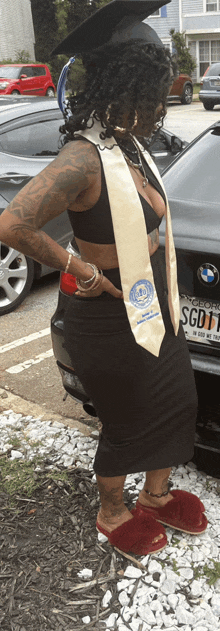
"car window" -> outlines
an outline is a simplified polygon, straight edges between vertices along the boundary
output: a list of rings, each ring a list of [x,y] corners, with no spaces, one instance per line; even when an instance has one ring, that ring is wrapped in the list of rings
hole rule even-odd
[[[169,197],[173,199],[179,199],[183,201],[195,201],[201,203],[201,201],[209,204],[216,203],[219,205],[219,176],[220,154],[220,126],[218,126],[209,131],[197,141],[190,146],[167,171],[164,176],[164,182]]]
[[[33,66],[33,72],[34,76],[44,76],[46,75],[46,71],[45,67],[39,67]]]
[[[0,134],[0,150],[9,153],[26,156],[32,156],[55,155],[58,153],[59,147],[59,141],[60,137],[59,128],[61,124],[61,120],[59,119],[38,122],[12,129]]]
[[[206,78],[208,76],[213,76],[220,75],[220,63],[218,64],[213,64],[208,70],[206,74]]]
[[[154,138],[150,144],[150,150],[152,150],[154,152],[162,152],[168,149],[168,142],[166,139],[165,135],[162,133],[160,133]]]
[[[31,67],[24,67],[22,68],[21,68],[20,72],[20,76],[24,74],[28,76],[26,77],[32,77],[33,75],[33,68]]]
[[[1,67],[0,68],[0,78],[3,78],[14,79],[18,78],[20,72],[20,68],[7,66],[3,66]]]

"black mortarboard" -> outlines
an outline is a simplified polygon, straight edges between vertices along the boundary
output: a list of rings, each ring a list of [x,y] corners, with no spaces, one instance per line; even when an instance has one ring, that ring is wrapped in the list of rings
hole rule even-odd
[[[158,46],[162,46],[162,43],[155,31],[147,24],[142,21],[164,5],[172,1],[170,0],[112,0],[110,3],[98,10],[78,26],[54,49],[52,54],[64,54],[71,55],[86,53],[107,43],[119,43],[133,39],[143,39]]]

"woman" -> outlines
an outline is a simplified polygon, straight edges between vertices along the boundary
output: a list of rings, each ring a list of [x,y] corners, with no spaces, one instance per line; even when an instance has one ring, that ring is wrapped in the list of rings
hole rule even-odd
[[[107,536],[111,544],[124,551],[145,554],[161,550],[166,544],[165,524],[192,534],[203,532],[207,525],[203,504],[194,495],[180,491],[169,491],[170,468],[192,458],[196,412],[196,393],[190,361],[183,331],[179,325],[179,312],[175,300],[175,261],[171,249],[167,256],[167,276],[170,280],[169,305],[159,253],[159,225],[164,214],[168,213],[167,199],[160,179],[147,154],[143,152],[138,140],[141,136],[149,137],[163,120],[170,86],[171,64],[169,53],[165,51],[157,37],[154,44],[149,28],[141,23],[148,1],[140,2],[139,22],[137,26],[137,7],[131,19],[129,1],[125,2],[129,19],[129,38],[127,16],[119,15],[116,29],[115,12],[122,4],[114,0],[83,24],[83,38],[85,42],[85,23],[89,33],[96,19],[108,16],[108,29],[112,19],[111,33],[106,36],[107,43],[97,48],[90,42],[90,51],[84,52],[85,88],[82,94],[71,97],[65,111],[64,146],[55,160],[19,193],[0,218],[1,240],[39,261],[57,269],[67,271],[77,277],[78,290],[72,298],[65,319],[65,341],[75,369],[96,408],[103,427],[94,465],[102,505],[97,518],[97,528]],[[67,209],[81,255],[81,260],[70,255],[40,230],[45,223]],[[130,512],[123,502],[123,488],[126,474],[147,470],[145,484],[135,508]],[[132,276],[134,266],[147,257],[148,280],[135,281],[126,301],[127,277]],[[58,52],[64,52],[72,45],[68,40]],[[132,308],[141,315],[133,328],[134,315]],[[163,3],[155,0],[149,9],[154,10]],[[146,246],[139,243],[147,230]],[[142,325],[149,328],[150,334],[142,333]],[[73,32],[73,42],[79,33],[80,27]],[[132,212],[130,196],[135,200]],[[137,31],[130,26],[133,18]],[[143,228],[138,232],[138,220]],[[127,223],[132,229],[127,234]],[[175,330],[175,315],[178,325]]]

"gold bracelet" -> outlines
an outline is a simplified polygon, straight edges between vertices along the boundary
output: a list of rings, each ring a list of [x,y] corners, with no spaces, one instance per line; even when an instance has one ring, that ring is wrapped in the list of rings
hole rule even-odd
[[[68,273],[68,271],[69,269],[72,256],[72,255],[70,252],[68,259],[64,272],[64,273]]]

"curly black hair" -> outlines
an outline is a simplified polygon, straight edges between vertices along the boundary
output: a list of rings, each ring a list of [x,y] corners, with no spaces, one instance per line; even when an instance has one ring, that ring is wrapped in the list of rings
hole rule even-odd
[[[104,46],[83,57],[83,64],[85,68],[85,80],[83,92],[77,95],[72,94],[68,99],[66,111],[65,122],[60,131],[65,135],[64,143],[74,139],[74,135],[77,131],[86,129],[91,123],[87,124],[92,113],[102,123],[105,137],[112,137],[116,126],[125,127],[124,121],[126,116],[127,132],[131,131],[137,111],[139,124],[145,131],[145,136],[150,137],[155,128],[156,124],[162,125],[164,116],[166,112],[166,100],[172,81],[172,63],[171,56],[168,50],[138,39],[123,43]]]

